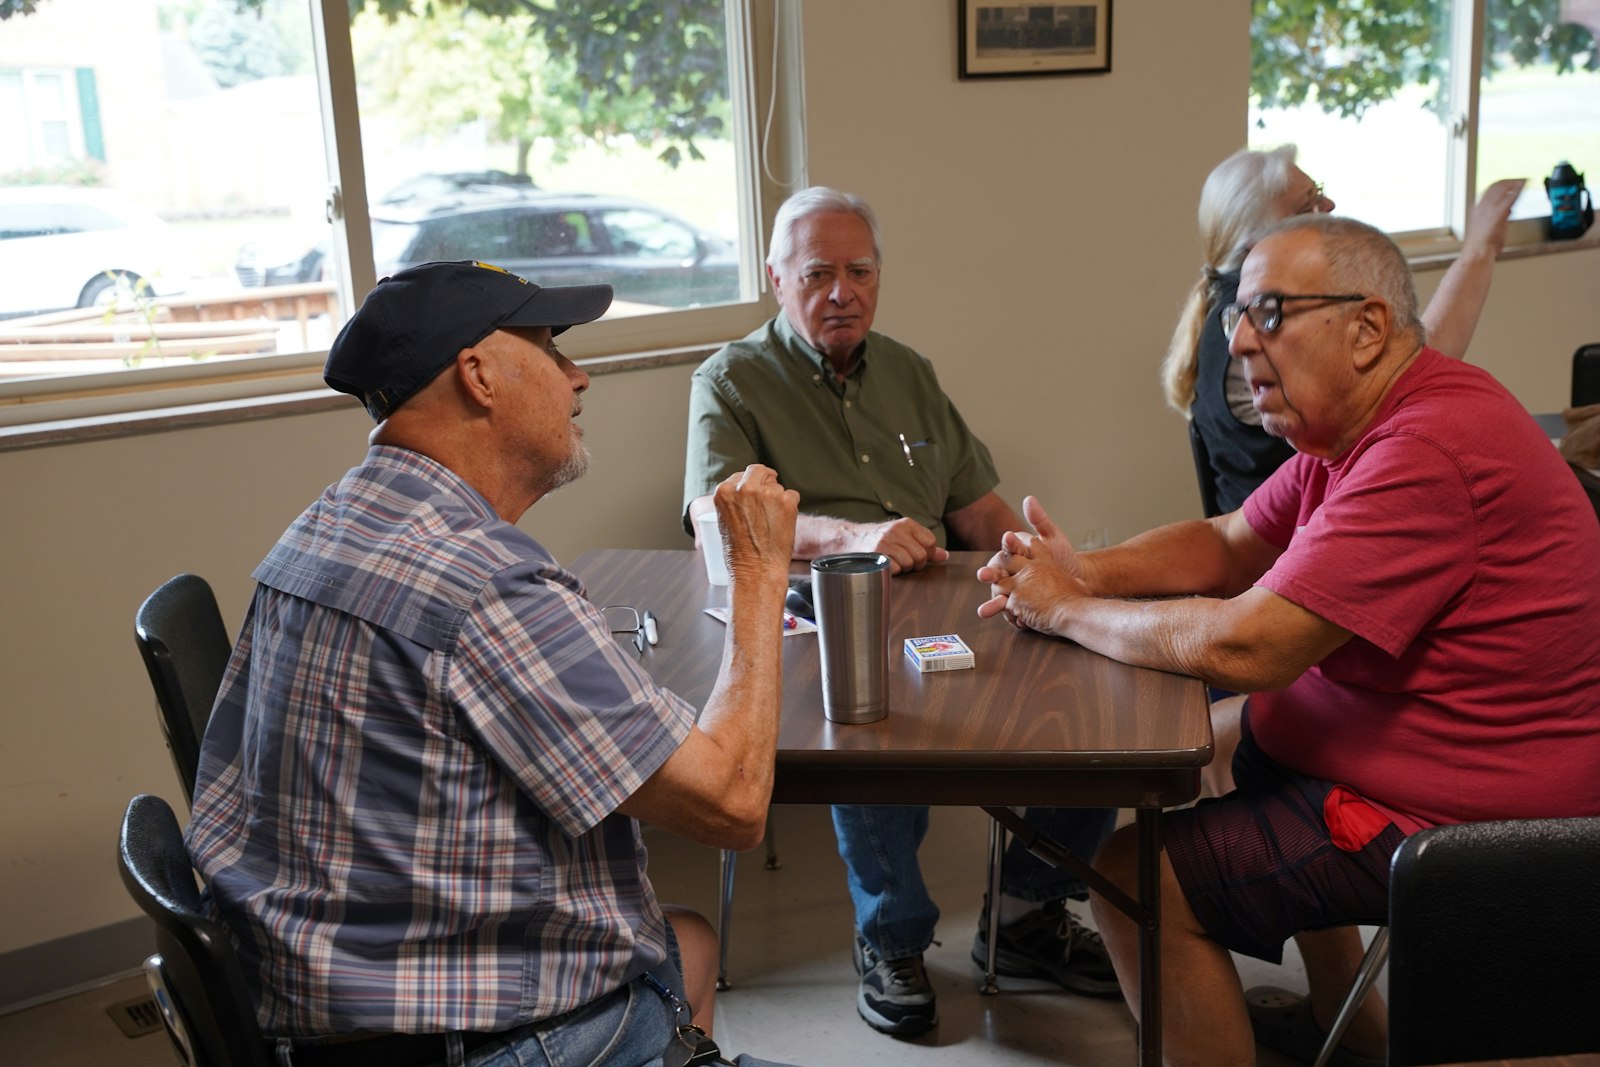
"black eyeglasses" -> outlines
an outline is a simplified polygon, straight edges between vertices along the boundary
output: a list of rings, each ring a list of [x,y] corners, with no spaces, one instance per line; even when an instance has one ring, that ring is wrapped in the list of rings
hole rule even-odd
[[[646,620],[650,613],[645,613],[646,619],[641,619],[641,615],[634,607],[627,605],[605,605],[600,609],[610,631],[613,635],[626,633],[632,635],[632,643],[640,655],[644,653],[647,641]]]
[[[1254,327],[1260,334],[1271,334],[1277,331],[1281,325],[1284,315],[1283,305],[1290,301],[1316,300],[1343,303],[1355,302],[1367,299],[1366,295],[1352,294],[1286,294],[1271,292],[1257,295],[1246,303],[1232,303],[1222,308],[1221,323],[1225,338],[1231,341],[1241,319],[1247,316]]]

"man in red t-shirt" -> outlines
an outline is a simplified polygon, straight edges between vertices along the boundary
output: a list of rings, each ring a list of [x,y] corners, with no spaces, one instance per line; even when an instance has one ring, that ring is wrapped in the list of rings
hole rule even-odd
[[[1002,550],[977,574],[995,593],[979,614],[1070,639],[1125,662],[1199,676],[1212,685],[1250,694],[1233,763],[1236,791],[1164,819],[1162,966],[1173,976],[1164,1026],[1168,1063],[1253,1063],[1252,1017],[1279,1038],[1292,1030],[1312,1055],[1362,954],[1353,924],[1385,922],[1389,860],[1404,835],[1428,825],[1499,818],[1600,815],[1600,645],[1600,605],[1573,576],[1600,563],[1600,527],[1581,487],[1521,405],[1487,373],[1428,349],[1406,260],[1384,234],[1354,220],[1309,216],[1291,220],[1258,243],[1244,264],[1238,302],[1223,310],[1232,357],[1242,360],[1264,427],[1299,452],[1231,515],[1164,526],[1110,549],[1077,555],[1033,497],[1023,507],[1035,533],[1007,533]],[[1276,961],[1293,935],[1307,964],[1311,998],[1274,1011],[1245,1001],[1228,950]],[[1130,1003],[1137,1011],[1136,927],[1097,897],[1094,909]],[[1371,995],[1340,1046],[1344,1063],[1380,1062],[1385,1041],[1382,1005]],[[1134,885],[1133,840],[1122,832],[1104,846],[1096,865],[1121,886]]]

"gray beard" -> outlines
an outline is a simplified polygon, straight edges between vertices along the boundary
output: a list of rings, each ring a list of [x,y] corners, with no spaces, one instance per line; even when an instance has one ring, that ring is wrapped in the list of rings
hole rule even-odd
[[[549,474],[546,487],[542,490],[541,495],[551,493],[582,477],[588,470],[592,457],[586,446],[574,436],[571,449],[566,460]]]

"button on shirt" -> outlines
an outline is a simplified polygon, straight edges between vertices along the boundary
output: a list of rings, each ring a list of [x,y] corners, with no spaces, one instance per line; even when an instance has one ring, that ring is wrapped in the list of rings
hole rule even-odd
[[[729,345],[701,365],[692,377],[684,497],[686,530],[688,502],[713,491],[724,478],[757,461],[772,467],[785,487],[798,491],[801,511],[868,524],[909,517],[933,530],[941,546],[946,543],[944,516],[980,499],[999,483],[988,449],[973,435],[940,387],[931,363],[913,350],[881,334],[869,333],[855,369],[840,383],[824,356],[797,335],[782,314],[741,340]]]
[[[354,1032],[499,1031],[569,1011],[606,994],[665,958],[665,922],[648,880],[638,824],[615,809],[678,748],[694,722],[694,708],[650,682],[584,596],[580,582],[452,472],[415,452],[379,446],[296,521],[253,575],[259,583],[205,738],[188,844],[214,907],[235,935],[267,1034],[305,1036]]]

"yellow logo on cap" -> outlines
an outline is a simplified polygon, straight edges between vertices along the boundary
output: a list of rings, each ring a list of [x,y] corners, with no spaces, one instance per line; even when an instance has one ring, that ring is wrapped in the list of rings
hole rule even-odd
[[[505,268],[489,263],[478,261],[472,261],[474,266],[498,272],[513,278],[521,284],[527,284],[526,279],[516,275]]]

